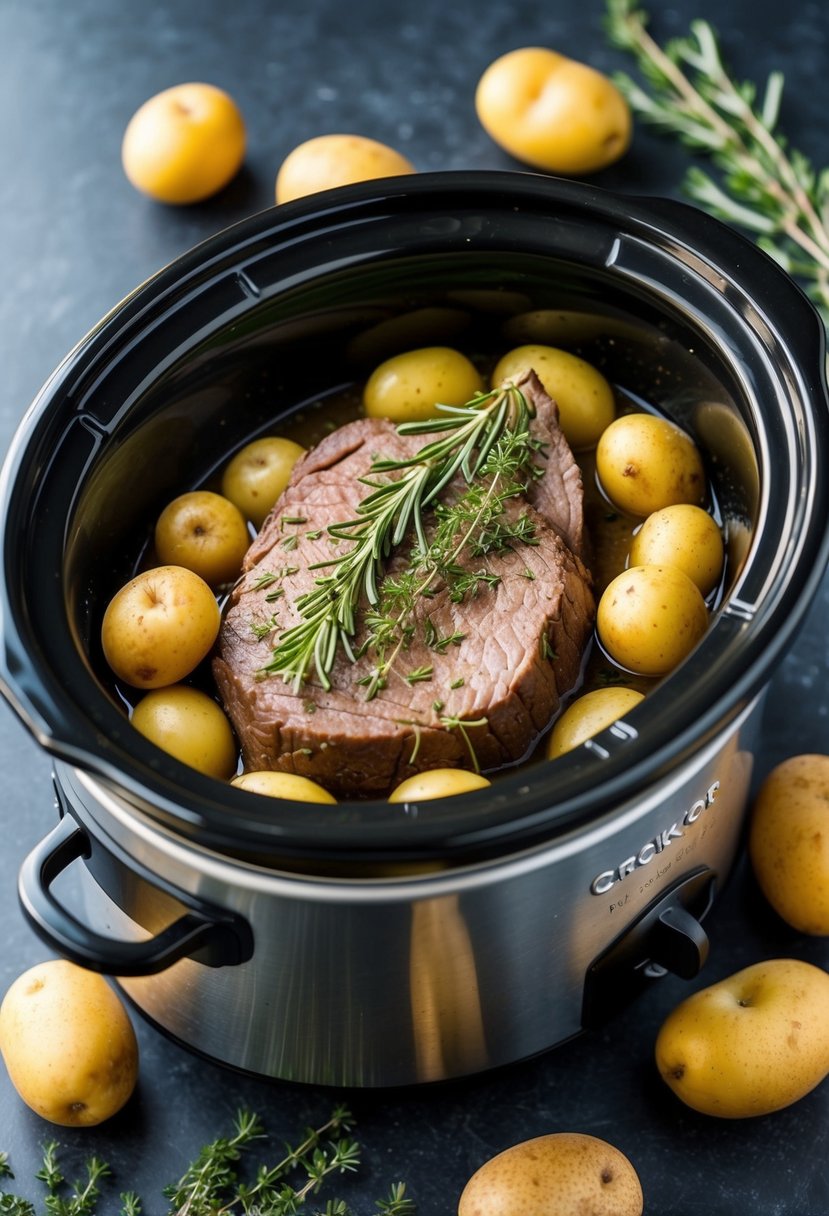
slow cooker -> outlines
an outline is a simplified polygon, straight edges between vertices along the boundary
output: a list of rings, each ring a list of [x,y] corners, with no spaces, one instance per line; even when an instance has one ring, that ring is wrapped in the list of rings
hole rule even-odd
[[[348,187],[263,212],[203,243],[137,289],[70,353],[24,416],[3,468],[2,688],[5,696],[53,761],[59,820],[21,866],[20,893],[25,915],[56,952],[115,977],[137,1007],[165,1033],[217,1061],[264,1076],[347,1086],[391,1086],[460,1076],[531,1056],[602,1022],[668,970],[694,977],[705,962],[708,941],[703,922],[738,852],[764,691],[818,588],[829,554],[829,421],[822,326],[810,304],[783,271],[748,241],[692,208],[668,201],[627,197],[527,173],[426,174]],[[681,423],[705,453],[728,546],[728,573],[709,631],[689,657],[626,717],[562,758],[505,771],[486,790],[417,804],[354,800],[332,806],[287,802],[237,790],[182,765],[137,734],[109,684],[98,641],[103,606],[133,571],[137,542],[169,499],[210,477],[245,441],[361,382],[371,358],[438,342],[490,349],[538,317],[556,320],[557,342],[593,361],[621,390]]]

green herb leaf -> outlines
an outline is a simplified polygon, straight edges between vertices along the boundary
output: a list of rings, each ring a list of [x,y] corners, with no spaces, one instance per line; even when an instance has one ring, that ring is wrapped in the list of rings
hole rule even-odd
[[[662,46],[648,33],[649,15],[632,0],[607,0],[605,26],[611,43],[633,56],[644,84],[621,72],[614,79],[635,112],[663,133],[711,159],[716,177],[695,166],[688,170],[684,183],[685,193],[709,212],[752,233],[764,249],[799,279],[829,324],[829,169],[815,170],[803,153],[788,148],[786,139],[776,131],[784,83],[780,72],[772,72],[761,91],[753,82],[737,82],[724,64],[716,31],[705,20],[692,21],[688,37],[674,39]]]

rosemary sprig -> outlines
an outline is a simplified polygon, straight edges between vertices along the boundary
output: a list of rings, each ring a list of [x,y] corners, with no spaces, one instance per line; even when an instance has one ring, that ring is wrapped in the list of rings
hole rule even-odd
[[[357,630],[357,610],[364,598],[371,607],[379,603],[379,577],[388,558],[413,528],[420,550],[427,551],[425,511],[456,475],[471,484],[477,477],[500,438],[511,431],[527,433],[532,410],[523,393],[513,385],[479,394],[463,407],[440,406],[444,417],[399,426],[398,433],[438,435],[406,460],[380,459],[373,460],[368,476],[360,480],[371,490],[358,506],[356,518],[329,526],[327,531],[334,540],[352,542],[348,551],[312,568],[332,571],[316,579],[316,587],[296,600],[302,621],[281,634],[270,660],[261,670],[260,675],[277,675],[298,689],[313,667],[323,688],[330,688],[330,674],[339,646],[353,659],[350,642]]]
[[[605,26],[612,44],[633,54],[645,83],[641,85],[622,72],[613,77],[635,112],[663,132],[676,136],[685,144],[708,155],[719,172],[719,181],[696,165],[687,172],[683,187],[691,198],[713,214],[754,234],[758,244],[801,282],[829,324],[829,168],[818,171],[776,131],[784,82],[781,72],[771,72],[761,98],[754,83],[734,81],[723,62],[717,35],[709,23],[701,19],[691,23],[689,36],[670,40],[663,48],[647,33],[648,15],[632,0],[608,0]]]
[[[515,540],[536,544],[534,525],[525,512],[512,522],[505,518],[506,502],[526,492],[528,481],[541,470],[532,460],[539,446],[530,436],[528,414],[513,429],[500,435],[479,471],[480,481],[470,486],[453,504],[435,503],[434,513],[436,526],[428,547],[415,546],[408,568],[396,577],[382,581],[378,606],[366,614],[367,635],[360,654],[372,649],[378,658],[367,683],[366,699],[370,701],[380,688],[384,688],[399,653],[409,645],[415,630],[415,614],[420,600],[433,594],[433,585],[439,578],[448,588],[451,601],[459,604],[467,594],[476,594],[482,581],[491,585],[501,580],[485,571],[470,571],[458,563],[465,550],[475,559],[508,548]],[[456,633],[444,640],[437,639],[432,622],[427,619],[424,630],[426,644],[442,654],[450,642],[460,643],[464,636]]]

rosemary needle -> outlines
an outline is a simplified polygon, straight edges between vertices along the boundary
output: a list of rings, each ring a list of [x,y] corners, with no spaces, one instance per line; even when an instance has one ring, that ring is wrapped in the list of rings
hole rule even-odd
[[[761,99],[753,82],[736,82],[725,67],[715,31],[705,20],[693,21],[689,37],[673,39],[662,48],[647,32],[648,16],[633,0],[607,0],[606,30],[612,44],[633,54],[645,83],[641,86],[622,72],[613,77],[634,111],[661,131],[708,155],[722,176],[719,181],[696,165],[689,169],[683,186],[688,195],[712,214],[754,233],[758,244],[801,282],[829,324],[829,168],[817,172],[803,154],[787,147],[786,139],[776,132],[783,87],[782,73],[771,72]]]
[[[317,578],[315,588],[299,597],[296,604],[302,620],[281,635],[269,661],[261,670],[261,676],[277,675],[298,689],[313,667],[323,688],[330,688],[329,676],[340,646],[353,659],[350,642],[357,630],[357,610],[364,597],[370,606],[379,603],[379,579],[385,562],[413,528],[420,549],[427,550],[424,511],[459,473],[468,484],[473,482],[501,437],[513,431],[526,431],[533,412],[522,391],[511,384],[476,396],[463,407],[439,406],[444,417],[399,425],[398,433],[437,435],[410,457],[400,460],[377,458],[362,481],[371,491],[360,501],[355,518],[328,526],[328,534],[337,540],[353,542],[349,551],[311,568],[332,571]]]

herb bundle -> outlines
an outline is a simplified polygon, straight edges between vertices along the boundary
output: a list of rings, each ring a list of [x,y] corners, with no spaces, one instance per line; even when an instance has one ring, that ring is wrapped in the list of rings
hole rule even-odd
[[[487,527],[503,536],[503,503],[520,491],[504,489],[504,476],[525,488],[537,446],[530,436],[531,407],[519,388],[509,385],[476,396],[463,407],[440,406],[443,417],[399,425],[398,433],[438,435],[407,459],[375,459],[362,481],[371,491],[359,503],[355,518],[327,527],[331,538],[352,543],[348,551],[311,568],[332,571],[317,578],[315,588],[296,600],[302,621],[282,633],[261,676],[278,675],[298,690],[313,668],[324,689],[330,688],[330,675],[339,647],[353,660],[351,641],[357,631],[357,609],[365,602],[370,609],[369,644],[380,652],[376,677],[369,680],[369,697],[381,688],[393,657],[406,642],[414,600],[427,594],[435,577],[455,578],[454,589],[458,593],[461,577],[471,577],[457,566],[460,553],[471,541],[478,556],[497,544]],[[381,580],[386,562],[413,532],[415,547],[410,566],[401,580]],[[441,508],[438,495],[458,476],[470,487],[452,508]],[[431,506],[440,522],[432,540],[427,539],[426,511]],[[472,574],[468,591],[490,576]],[[520,468],[526,475],[514,481]]]
[[[817,171],[803,154],[791,148],[777,129],[784,82],[781,72],[771,72],[761,98],[754,83],[734,81],[724,64],[716,34],[709,23],[701,19],[691,23],[689,36],[670,40],[663,48],[647,33],[648,15],[632,0],[608,0],[605,26],[612,44],[633,54],[644,82],[640,85],[623,72],[613,78],[635,112],[659,130],[708,155],[717,171],[717,178],[694,165],[685,176],[684,189],[692,199],[713,214],[752,233],[758,244],[801,282],[829,325],[829,168]]]

